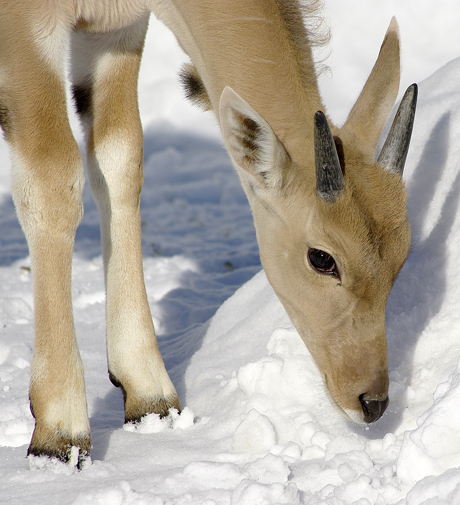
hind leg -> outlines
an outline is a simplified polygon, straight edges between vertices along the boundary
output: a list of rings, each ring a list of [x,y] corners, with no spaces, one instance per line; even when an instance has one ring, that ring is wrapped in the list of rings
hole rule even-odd
[[[88,170],[92,189],[100,214],[107,298],[107,346],[109,373],[112,382],[123,390],[125,405],[125,422],[137,421],[147,413],[166,414],[171,407],[180,409],[176,391],[169,378],[158,348],[144,283],[141,241],[140,194],[143,182],[143,138],[137,103],[137,78],[147,22],[146,17],[132,27],[113,32],[104,37],[85,33],[76,33],[72,43],[73,62],[72,75],[74,95],[87,138]],[[92,54],[83,61],[78,61],[78,54]]]
[[[28,453],[35,455],[46,455],[68,461],[72,446],[79,447],[79,461],[89,454],[91,442],[86,400],[83,368],[76,342],[72,310],[71,287],[71,268],[75,232],[82,215],[83,164],[79,150],[68,124],[63,77],[55,67],[37,56],[37,49],[26,33],[16,33],[9,39],[7,49],[2,44],[0,94],[0,105],[4,133],[10,147],[13,164],[12,192],[18,216],[27,239],[32,262],[35,311],[35,343],[31,369],[30,394],[31,409],[35,419],[35,428]]]

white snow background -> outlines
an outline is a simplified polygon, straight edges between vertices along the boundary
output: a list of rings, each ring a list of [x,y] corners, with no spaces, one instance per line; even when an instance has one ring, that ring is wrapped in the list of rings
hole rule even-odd
[[[220,140],[211,115],[204,114],[187,104],[175,76],[185,58],[171,34],[155,20],[151,21],[140,79],[140,103],[145,132],[145,183],[142,200],[146,284],[161,351],[184,408],[181,415],[162,420],[150,415],[137,427],[123,425],[122,394],[108,381],[105,355],[104,288],[97,213],[87,187],[85,191],[85,216],[77,234],[73,281],[76,327],[85,370],[93,440],[92,463],[77,474],[65,465],[38,459],[30,470],[26,452],[34,426],[28,403],[28,383],[33,344],[33,304],[29,257],[9,193],[9,159],[5,142],[0,143],[0,484],[0,504],[105,504],[109,505],[218,504],[256,505],[261,504],[460,504],[460,263],[457,258],[460,250],[460,58],[460,13],[457,0],[426,1],[328,0],[325,13],[333,35],[326,64],[332,69],[321,76],[320,85],[330,116],[340,124],[356,98],[374,62],[392,15],[398,16],[402,38],[402,91],[413,82],[420,82],[418,111],[404,176],[408,187],[408,209],[413,231],[412,251],[391,293],[387,309],[391,405],[380,421],[366,428],[343,419],[330,404],[317,369],[261,271],[249,206]],[[73,117],[77,139],[82,140]]]

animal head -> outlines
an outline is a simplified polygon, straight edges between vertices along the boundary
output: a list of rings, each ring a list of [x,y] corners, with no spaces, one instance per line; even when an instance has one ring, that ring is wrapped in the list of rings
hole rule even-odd
[[[323,111],[311,111],[301,139],[280,138],[268,122],[231,88],[225,88],[221,96],[219,115],[224,140],[252,207],[262,263],[270,282],[316,362],[333,400],[350,419],[357,422],[372,422],[380,417],[388,404],[388,375],[385,318],[386,302],[392,286],[409,252],[410,230],[406,212],[406,198],[402,175],[412,129],[417,91],[415,84],[407,90],[379,158],[375,158],[377,143],[393,106],[399,86],[399,41],[397,25],[393,19],[376,63],[357,101],[342,128],[330,127]]]

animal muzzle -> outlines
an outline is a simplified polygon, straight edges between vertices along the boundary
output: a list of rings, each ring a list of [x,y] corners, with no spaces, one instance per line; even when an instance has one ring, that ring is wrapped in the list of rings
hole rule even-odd
[[[342,389],[340,393],[335,398],[336,401],[346,414],[351,420],[360,424],[369,424],[374,422],[381,418],[389,404],[388,390],[389,380],[387,371],[386,370],[379,373],[370,380],[362,379],[352,383],[341,383]]]

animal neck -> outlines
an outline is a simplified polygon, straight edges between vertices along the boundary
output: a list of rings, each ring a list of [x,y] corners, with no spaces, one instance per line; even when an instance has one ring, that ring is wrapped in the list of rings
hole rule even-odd
[[[190,56],[206,89],[216,115],[219,116],[219,99],[225,86],[230,86],[254,108],[270,125],[290,154],[304,155],[307,142],[311,147],[314,112],[323,108],[318,90],[316,74],[307,30],[304,25],[298,1],[289,0],[265,0],[257,2],[244,0],[221,1],[209,0],[189,0],[174,3],[172,11],[158,13],[164,22],[172,28],[183,48]]]

